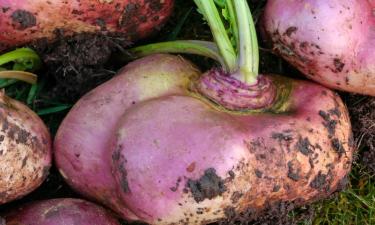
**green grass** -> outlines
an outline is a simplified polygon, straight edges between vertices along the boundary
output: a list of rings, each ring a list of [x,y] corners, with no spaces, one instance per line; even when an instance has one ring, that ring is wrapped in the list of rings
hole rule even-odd
[[[350,185],[348,189],[338,194],[338,196],[331,200],[327,200],[315,205],[316,216],[312,224],[321,225],[339,225],[343,224],[348,225],[370,225],[375,224],[375,182],[374,177],[367,173],[360,164],[355,164],[350,175]]]

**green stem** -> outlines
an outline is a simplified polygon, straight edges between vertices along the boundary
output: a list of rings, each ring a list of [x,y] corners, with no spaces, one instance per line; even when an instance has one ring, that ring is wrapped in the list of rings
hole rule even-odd
[[[239,38],[238,26],[236,18],[237,18],[236,13],[236,12],[232,3],[232,1],[228,0],[224,2],[226,2],[226,6],[228,10],[229,19],[231,28],[231,31],[236,44],[234,45],[237,46]]]
[[[166,42],[151,44],[133,48],[129,50],[131,60],[132,59],[137,58],[157,53],[182,53],[195,54],[211,58],[219,62],[224,68],[229,70],[220,54],[218,49],[215,43],[206,41],[184,40],[174,41]]]
[[[134,58],[156,53],[183,53],[196,54],[209,57],[220,62],[223,68],[235,78],[249,84],[256,84],[259,67],[259,49],[255,26],[250,10],[246,0],[194,0],[200,11],[207,21],[211,29],[216,44],[211,42],[186,40],[167,42],[147,45],[134,48],[130,50],[130,55]],[[215,2],[218,6],[227,10],[225,18],[230,23],[231,29],[230,33],[236,39],[233,45],[225,28],[221,17],[216,7]],[[235,51],[234,44],[237,48],[237,51]]]
[[[238,35],[238,28],[236,18],[236,13],[232,2],[227,0],[214,0],[216,5],[223,10],[225,10],[227,11],[223,13],[223,17],[229,22],[230,26],[228,35],[231,36],[232,45],[233,47],[237,47]]]
[[[225,68],[229,68],[227,72],[235,72],[237,68],[236,57],[237,59],[235,50],[232,45],[218,11],[213,0],[194,0],[199,9],[204,16],[207,21],[209,25],[215,41],[218,47],[220,53],[224,61],[226,66]]]
[[[3,65],[10,62],[15,62],[15,64],[13,67],[17,68],[17,70],[25,70],[34,71],[40,68],[42,63],[38,55],[32,50],[28,48],[20,48],[13,51],[0,55],[0,65]]]
[[[238,67],[240,74],[244,77],[240,77],[243,81],[249,84],[254,84],[257,80],[258,71],[259,67],[259,50],[255,27],[251,13],[248,5],[246,0],[230,0],[233,2],[237,16],[237,20],[239,31],[239,44],[238,48],[239,54],[238,63]]]

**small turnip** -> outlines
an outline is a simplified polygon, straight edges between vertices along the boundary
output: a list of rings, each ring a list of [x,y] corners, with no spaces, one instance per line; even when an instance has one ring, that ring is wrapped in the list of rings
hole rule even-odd
[[[229,220],[246,211],[252,212],[249,219],[254,219],[268,207],[283,202],[293,202],[297,205],[302,205],[327,197],[341,187],[350,169],[354,149],[347,109],[337,94],[320,85],[306,81],[294,80],[276,75],[258,74],[259,58],[255,28],[246,0],[224,1],[229,22],[233,25],[232,35],[237,42],[233,45],[225,29],[213,0],[194,0],[211,27],[217,45],[209,42],[191,41],[169,42],[138,47],[130,51],[135,55],[144,57],[128,64],[111,80],[94,89],[77,102],[62,123],[55,138],[56,163],[62,175],[75,190],[110,207],[125,219],[132,221],[137,220],[153,224],[207,224],[213,222]],[[214,68],[202,74],[194,64],[179,56],[148,53],[179,52],[195,53],[215,58],[222,64],[222,68]]]
[[[50,200],[46,200],[30,203],[20,207],[10,212],[4,217],[7,225],[120,225],[120,223],[108,212],[103,208],[92,203],[78,199],[52,199]]]
[[[291,0],[287,1],[281,0],[268,0],[262,20],[262,29],[265,37],[271,43],[273,50],[297,68],[309,78],[328,87],[345,91],[375,96],[375,35],[374,28],[375,24],[374,7],[374,1],[368,0],[359,1],[355,0],[307,0],[303,1]]]
[[[34,190],[44,181],[48,174],[51,163],[51,142],[49,133],[43,122],[35,113],[22,103],[8,97],[2,92],[0,92],[0,182],[0,204],[5,203],[20,198]]]
[[[65,35],[71,35],[76,33],[89,32],[99,32],[107,34],[117,33],[129,38],[129,41],[135,41],[148,35],[159,28],[166,20],[172,11],[173,5],[173,0],[67,0],[0,0],[0,7],[2,10],[0,13],[0,51],[16,46],[22,45],[41,38],[46,38],[50,40],[56,39],[56,31],[61,31]]]
[[[37,188],[44,181],[48,174],[51,163],[51,139],[48,129],[38,115],[30,109],[24,104],[7,96],[3,89],[0,92],[0,204],[6,203],[24,196]],[[15,61],[14,68],[34,67],[40,64],[40,60],[36,60],[37,55],[29,49],[20,49],[0,55],[0,65],[7,64],[14,60]],[[36,81],[36,75],[22,71],[11,71],[5,70],[0,66],[0,78],[14,78],[26,81],[31,83]]]

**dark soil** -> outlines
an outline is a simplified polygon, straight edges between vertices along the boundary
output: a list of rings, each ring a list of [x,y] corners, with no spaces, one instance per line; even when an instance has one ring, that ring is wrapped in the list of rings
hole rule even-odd
[[[221,225],[295,225],[299,223],[297,222],[304,221],[311,221],[314,217],[314,208],[310,206],[302,207],[298,209],[298,215],[291,216],[290,213],[291,211],[296,209],[294,203],[280,203],[273,206],[268,207],[262,214],[258,216],[256,220],[249,220],[249,218],[254,218],[254,213],[252,210],[248,210],[243,213],[239,214],[232,213],[234,211],[229,209],[226,211],[227,219],[221,221],[216,224]]]
[[[352,123],[355,143],[360,151],[357,161],[364,165],[371,174],[375,176],[375,97],[371,97],[359,95],[348,95],[343,97],[345,98],[348,107]]]
[[[49,77],[50,90],[47,90],[52,98],[57,97],[68,102],[75,102],[81,96],[101,83],[109,79],[116,73],[115,71],[119,69],[119,65],[112,64],[110,60],[112,55],[116,52],[124,52],[124,49],[131,44],[120,36],[112,36],[110,37],[98,34],[83,34],[74,36],[65,38],[61,38],[56,42],[52,44],[48,44],[45,40],[41,40],[31,46],[41,55],[44,63],[45,75]],[[58,35],[62,37],[62,33]]]
[[[197,180],[193,180],[189,179],[187,185],[191,192],[194,198],[197,203],[202,201],[206,199],[212,199],[218,196],[219,196],[226,191],[225,185],[224,184],[224,180],[218,176],[217,176],[216,172],[214,168],[210,168],[205,171],[205,172],[203,176]]]

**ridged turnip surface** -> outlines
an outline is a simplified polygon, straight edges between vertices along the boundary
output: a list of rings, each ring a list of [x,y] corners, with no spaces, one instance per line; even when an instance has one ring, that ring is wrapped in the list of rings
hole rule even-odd
[[[180,57],[164,54],[156,54],[130,63],[114,78],[90,92],[77,103],[64,120],[58,131],[55,141],[56,159],[57,165],[67,181],[76,190],[104,203],[129,220],[140,220],[153,224],[202,224],[223,219],[247,210],[252,210],[254,217],[268,206],[284,202],[294,201],[298,206],[327,196],[339,188],[350,170],[354,148],[347,110],[338,96],[327,88],[309,82],[292,80],[271,75],[261,76],[275,84],[276,98],[272,107],[259,111],[229,111],[207,99],[207,93],[195,91],[210,77],[214,76],[212,70],[198,78],[199,72],[194,65]],[[221,82],[219,77],[215,85]]]
[[[173,0],[0,0],[0,33],[0,51],[30,42],[40,38],[47,38],[51,40],[55,38],[55,31],[59,30],[63,30],[65,35],[70,35],[74,33],[91,32],[98,32],[121,33],[124,37],[128,37],[130,42],[144,37],[157,30],[166,20],[172,11],[173,5]]]
[[[78,199],[51,199],[27,204],[9,213],[5,216],[6,224],[9,225],[120,225],[119,223],[111,214],[101,207],[86,201]]]
[[[365,0],[361,1],[353,0],[268,0],[262,20],[262,28],[266,38],[272,43],[273,49],[303,73],[315,81],[335,89],[375,96],[375,26],[374,1]]]
[[[51,140],[49,132],[41,119],[30,109],[22,103],[8,97],[2,92],[0,92],[0,182],[0,205],[22,197],[39,187],[47,176],[51,163]]]

